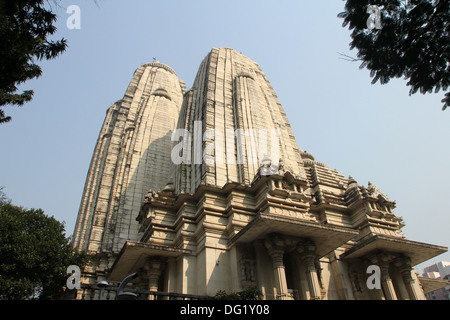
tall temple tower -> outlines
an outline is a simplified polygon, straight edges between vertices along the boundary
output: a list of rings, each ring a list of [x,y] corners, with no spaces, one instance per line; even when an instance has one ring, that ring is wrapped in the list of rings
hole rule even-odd
[[[160,63],[149,63],[137,69],[123,99],[109,108],[94,151],[86,182],[74,235],[74,245],[99,258],[84,270],[83,282],[87,285],[106,279],[111,282],[119,282],[129,274],[138,273],[133,285],[138,290],[214,296],[219,290],[235,292],[251,287],[258,287],[264,299],[425,299],[424,293],[413,266],[446,251],[445,247],[407,240],[401,231],[404,221],[394,213],[395,204],[374,185],[362,186],[351,177],[345,177],[299,148],[285,113],[271,85],[259,66],[241,53],[229,48],[213,48],[201,63],[192,88],[188,90],[170,67]],[[375,289],[366,287],[368,266],[379,267],[381,288]]]
[[[170,67],[158,62],[141,65],[135,72],[123,99],[118,101],[108,109],[94,151],[86,181],[74,234],[73,244],[80,249],[99,254],[119,252],[126,240],[139,240],[139,225],[136,220],[136,214],[140,209],[145,196],[150,188],[157,190],[162,189],[169,181],[173,171],[170,152],[172,146],[171,135],[176,126],[179,112],[185,90],[185,85]]]

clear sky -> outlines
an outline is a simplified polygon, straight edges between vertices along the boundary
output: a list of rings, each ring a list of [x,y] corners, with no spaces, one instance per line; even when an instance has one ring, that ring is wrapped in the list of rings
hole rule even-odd
[[[399,79],[384,85],[372,85],[368,70],[359,70],[359,63],[342,60],[338,52],[356,56],[356,52],[349,50],[350,32],[336,15],[343,10],[344,0],[315,1],[209,0],[175,1],[125,0],[63,1],[55,11],[58,15],[56,39],[63,37],[68,40],[69,49],[55,60],[40,62],[44,73],[39,79],[27,82],[20,88],[35,90],[34,99],[22,107],[5,107],[6,114],[13,117],[12,122],[0,126],[1,149],[0,154],[0,185],[14,204],[30,208],[42,208],[47,214],[65,222],[68,236],[73,233],[85,180],[95,143],[107,109],[113,103],[122,98],[136,68],[155,59],[172,67],[189,88],[192,84],[200,62],[213,47],[231,47],[241,52],[259,64],[274,88],[287,114],[300,148],[313,154],[316,159],[347,176],[351,175],[363,186],[371,182],[392,200],[397,202],[396,214],[404,218],[406,225],[403,230],[408,239],[450,247],[450,148],[450,110],[441,112],[443,93],[410,96],[405,80]],[[74,3],[81,8],[81,29],[69,29],[65,22],[70,16],[65,9]],[[450,261],[450,254],[446,253],[415,268],[420,272],[422,267],[440,260]]]

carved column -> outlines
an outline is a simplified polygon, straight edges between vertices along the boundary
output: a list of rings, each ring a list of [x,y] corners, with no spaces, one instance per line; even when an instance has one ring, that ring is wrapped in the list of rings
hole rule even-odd
[[[403,281],[408,292],[409,298],[411,300],[420,300],[420,297],[414,285],[414,280],[411,275],[412,270],[411,263],[410,259],[407,257],[403,257],[401,258],[400,258],[395,261],[395,266],[399,268],[398,269],[401,274]]]
[[[277,299],[284,300],[289,300],[291,299],[288,294],[287,281],[286,279],[285,268],[283,261],[285,242],[283,238],[278,235],[274,235],[264,241],[264,245],[268,250],[268,252],[272,259],[275,280],[277,292]]]
[[[372,264],[379,266],[381,273],[381,283],[386,300],[397,300],[397,297],[392,280],[390,277],[388,270],[389,270],[389,265],[392,260],[392,256],[388,254],[382,253],[378,253],[368,257]]]
[[[150,257],[144,267],[147,280],[148,280],[147,289],[149,291],[158,291],[158,285],[160,277],[164,269],[166,263],[165,259],[158,257]],[[149,299],[149,300],[153,300],[155,297],[151,295],[150,294]]]
[[[392,279],[391,279],[388,271],[389,267],[389,264],[385,262],[380,264],[381,276],[381,282],[385,296],[386,300],[397,300],[397,298],[393,284]]]
[[[316,248],[312,241],[305,241],[297,243],[297,252],[300,253],[300,257],[305,266],[308,283],[310,291],[311,300],[319,300],[321,297],[321,287],[319,281],[315,264],[316,256],[315,252]]]

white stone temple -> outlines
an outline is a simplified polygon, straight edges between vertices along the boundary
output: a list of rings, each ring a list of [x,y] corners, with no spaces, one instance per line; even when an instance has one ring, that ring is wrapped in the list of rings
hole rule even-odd
[[[414,270],[414,266],[447,251],[446,247],[408,240],[401,232],[404,222],[394,211],[396,204],[371,183],[365,186],[320,162],[298,146],[291,127],[277,96],[259,65],[231,48],[213,48],[201,63],[193,85],[189,90],[170,67],[158,62],[144,64],[137,69],[123,98],[108,109],[95,148],[88,172],[72,243],[81,250],[85,250],[96,259],[83,271],[82,284],[93,293],[80,290],[77,297],[99,294],[92,289],[100,279],[116,285],[133,272],[138,274],[129,287],[135,290],[205,296],[213,296],[219,291],[238,292],[254,286],[259,289],[263,299],[307,300],[314,299],[352,300],[373,299],[425,299],[426,289]],[[379,271],[379,289],[368,286],[368,266],[376,266]]]

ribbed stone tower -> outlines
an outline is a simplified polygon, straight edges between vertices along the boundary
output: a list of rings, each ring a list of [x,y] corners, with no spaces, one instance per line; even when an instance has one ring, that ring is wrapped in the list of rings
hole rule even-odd
[[[270,161],[272,165],[280,166],[279,159],[283,160],[283,166],[299,177],[306,179],[299,148],[288,120],[275,92],[258,64],[233,49],[223,48],[212,50],[201,63],[192,88],[186,93],[177,127],[185,129],[191,134],[191,145],[184,148],[190,152],[191,166],[182,165],[177,167],[176,184],[176,192],[195,192],[201,183],[223,187],[228,182],[236,182],[246,185],[251,183],[263,162]],[[199,141],[205,143],[199,151],[214,150],[206,153],[210,161],[200,161],[201,165],[195,160],[202,157],[202,153],[196,152],[196,144],[200,145]],[[211,131],[210,135],[203,133]],[[200,127],[196,130],[195,124]],[[202,136],[197,136],[198,131]]]
[[[112,286],[131,274],[138,273],[132,286],[146,297],[156,292],[176,293],[180,295],[214,295],[220,290],[235,292],[255,286],[265,299],[424,299],[424,282],[420,283],[412,267],[446,251],[445,247],[407,240],[402,233],[403,219],[394,214],[395,203],[369,182],[366,187],[334,170],[299,148],[286,115],[271,85],[259,66],[241,53],[229,48],[213,48],[201,63],[192,88],[187,91],[172,69],[160,63],[149,63],[138,68],[123,99],[109,108],[95,148],[82,199],[74,236],[74,244],[100,259],[83,270],[83,286],[78,298],[94,292],[93,283],[107,279]],[[367,284],[367,270],[379,269],[379,288],[370,288]]]
[[[123,99],[118,101],[107,110],[106,117],[99,135],[87,176],[74,235],[74,243],[78,248],[92,252],[119,252],[126,240],[138,240],[138,226],[136,216],[149,189],[161,190],[169,181],[173,170],[170,158],[171,136],[176,126],[185,86],[170,67],[158,62],[141,65],[135,72]]]

